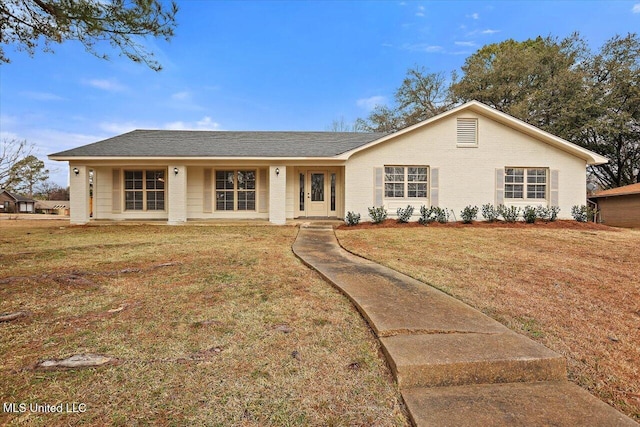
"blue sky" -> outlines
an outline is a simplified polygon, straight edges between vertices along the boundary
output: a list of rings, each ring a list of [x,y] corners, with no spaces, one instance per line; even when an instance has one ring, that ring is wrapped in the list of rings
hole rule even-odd
[[[6,47],[11,63],[0,65],[0,138],[24,139],[36,145],[38,156],[44,160],[47,154],[89,143],[139,128],[225,130],[327,130],[334,119],[349,122],[367,116],[373,105],[390,103],[408,68],[422,65],[432,72],[458,71],[467,56],[486,44],[512,38],[518,40],[550,35],[562,38],[577,30],[595,50],[616,34],[640,31],[640,1],[314,1],[278,2],[179,0],[176,35],[169,43],[159,40],[145,41],[165,69],[157,73],[142,65],[134,64],[106,46],[104,51],[112,56],[110,61],[98,60],[73,41],[54,47],[55,54],[39,52],[33,57]],[[47,161],[53,181],[66,187],[68,170],[65,163]]]

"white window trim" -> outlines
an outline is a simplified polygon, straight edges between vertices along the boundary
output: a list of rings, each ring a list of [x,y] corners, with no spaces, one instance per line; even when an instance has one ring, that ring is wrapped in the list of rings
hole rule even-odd
[[[160,168],[150,168],[146,169],[124,169],[121,171],[123,206],[125,212],[167,212],[167,178],[168,174],[166,169]],[[146,177],[147,171],[160,171],[164,172],[164,176],[165,184],[163,190],[147,189]],[[164,209],[147,209],[147,198],[148,192],[160,192],[161,190],[164,194]],[[143,189],[126,189],[126,172],[135,172],[137,171],[142,171],[142,175]],[[127,209],[127,203],[126,196],[127,192],[132,192],[135,191],[143,191],[142,209]]]
[[[240,169],[230,168],[222,168],[218,169],[214,169],[212,173],[212,197],[215,212],[258,212],[258,199],[259,177],[257,168],[244,168]],[[217,202],[217,191],[233,191],[234,195],[234,204],[233,209],[218,209]],[[217,172],[234,172],[234,186],[233,190],[229,189],[223,189],[219,190],[216,188],[217,182]],[[254,172],[255,189],[251,190],[244,190],[238,188],[238,172]],[[238,204],[239,200],[238,197],[239,193],[251,192],[252,190],[254,193],[254,209],[238,209]]]
[[[383,174],[382,190],[383,200],[390,201],[429,201],[430,185],[429,175],[430,171],[429,166],[425,165],[384,165],[382,170]],[[401,181],[386,181],[386,168],[392,168],[403,168],[404,180],[402,181],[404,189],[402,197],[386,196],[386,183],[398,183]],[[422,183],[426,184],[425,197],[409,197],[408,184],[411,183]],[[408,172],[409,168],[426,168],[426,181],[408,181]]]
[[[548,167],[520,167],[508,166],[504,168],[504,200],[513,203],[517,202],[538,203],[546,203],[550,201],[550,172]],[[545,198],[528,198],[528,185],[542,185],[540,184],[530,184],[527,182],[528,172],[531,169],[541,169],[545,170]],[[524,171],[523,178],[523,183],[516,183],[517,184],[523,185],[523,198],[511,198],[507,197],[507,185],[511,185],[515,183],[508,183],[507,180],[507,169],[520,169]]]

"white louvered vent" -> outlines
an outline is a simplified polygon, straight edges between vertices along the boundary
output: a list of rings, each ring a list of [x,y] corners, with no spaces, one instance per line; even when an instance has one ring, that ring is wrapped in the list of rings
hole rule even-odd
[[[474,118],[458,118],[457,121],[457,145],[477,145],[477,127],[478,121]]]

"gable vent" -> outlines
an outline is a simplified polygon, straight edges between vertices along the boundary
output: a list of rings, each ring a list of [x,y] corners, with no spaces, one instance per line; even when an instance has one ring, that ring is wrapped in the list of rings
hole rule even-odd
[[[477,145],[477,125],[478,121],[474,118],[458,118],[457,121],[457,144],[462,145]]]

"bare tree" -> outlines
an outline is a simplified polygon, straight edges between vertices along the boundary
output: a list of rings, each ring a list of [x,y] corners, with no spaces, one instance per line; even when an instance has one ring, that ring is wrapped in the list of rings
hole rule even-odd
[[[0,188],[4,189],[14,184],[17,179],[14,166],[21,160],[31,155],[34,149],[33,144],[29,144],[26,140],[10,139],[3,138],[0,144]]]

